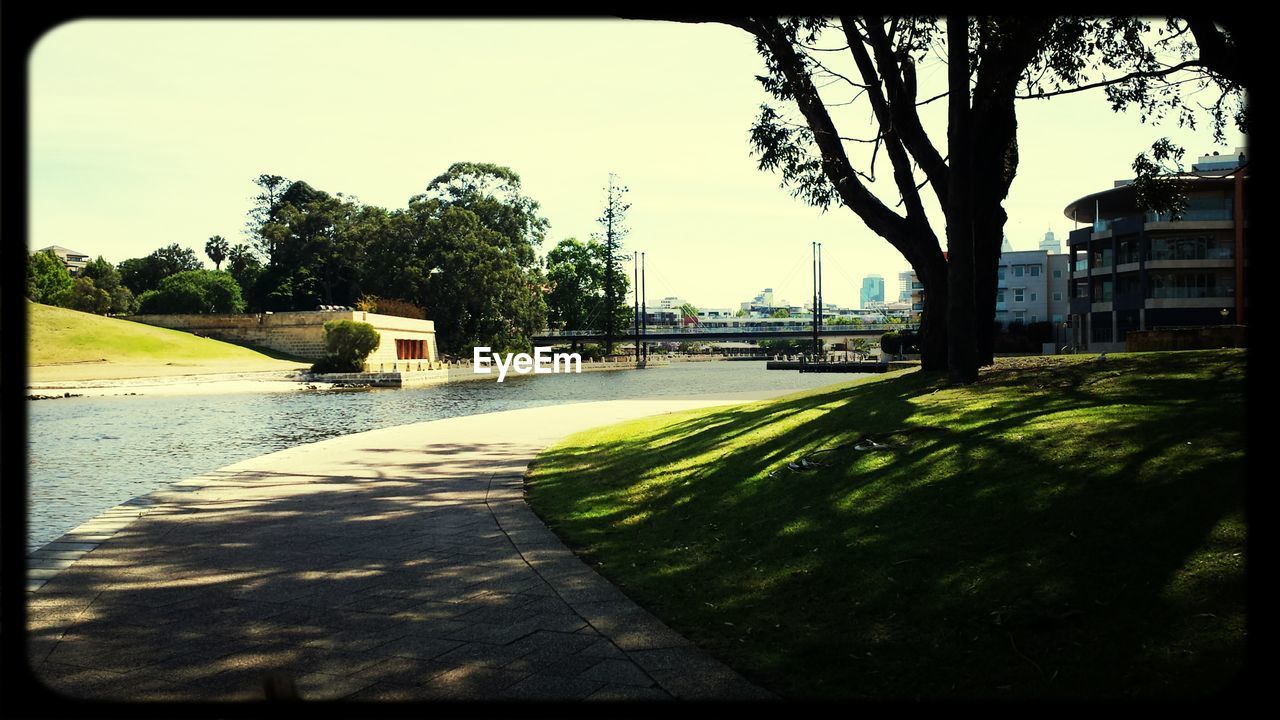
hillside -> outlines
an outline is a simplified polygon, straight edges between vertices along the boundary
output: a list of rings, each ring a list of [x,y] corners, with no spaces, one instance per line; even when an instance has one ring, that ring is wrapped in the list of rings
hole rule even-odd
[[[94,380],[267,371],[285,371],[307,367],[307,362],[284,359],[241,346],[183,332],[34,303],[28,303],[28,363],[31,382]]]

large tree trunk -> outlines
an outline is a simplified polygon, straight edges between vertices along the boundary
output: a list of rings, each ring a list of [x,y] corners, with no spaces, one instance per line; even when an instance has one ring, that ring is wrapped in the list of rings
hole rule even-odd
[[[974,324],[979,366],[993,365],[996,301],[998,286],[998,266],[1006,214],[998,200],[994,202],[975,202],[974,233],[974,261],[975,277]],[[986,181],[975,178],[976,184],[980,186]]]
[[[948,366],[948,291],[947,264],[939,252],[936,258],[922,262],[914,268],[922,285],[925,298],[923,305],[920,326],[922,371],[939,371],[946,370]]]
[[[963,16],[947,16],[949,113],[948,141],[951,173],[947,200],[948,290],[948,368],[952,382],[971,383],[978,378],[978,360],[974,323],[975,275],[973,201],[973,114],[970,106],[968,30],[967,18]]]

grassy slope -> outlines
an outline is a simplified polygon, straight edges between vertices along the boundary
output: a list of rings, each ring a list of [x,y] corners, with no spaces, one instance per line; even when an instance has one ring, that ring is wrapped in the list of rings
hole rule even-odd
[[[126,377],[136,373],[171,374],[174,370],[190,372],[230,372],[299,368],[303,363],[284,360],[244,347],[182,332],[45,305],[28,303],[28,364],[33,368],[32,379],[39,380],[41,375],[58,375],[57,379],[72,379],[76,374],[88,377],[111,377],[113,368],[123,370]],[[80,367],[72,365],[78,363],[94,364]],[[56,369],[43,366],[63,366]]]
[[[1192,696],[1222,687],[1242,669],[1244,637],[1244,351],[1213,351],[1004,361],[969,388],[947,388],[941,379],[917,371],[736,408],[715,408],[637,421],[576,435],[542,455],[529,477],[529,502],[567,542],[642,605],[755,681],[787,696]],[[845,445],[869,432],[895,446],[887,452],[827,452],[828,467],[796,473],[785,466],[815,450]]]

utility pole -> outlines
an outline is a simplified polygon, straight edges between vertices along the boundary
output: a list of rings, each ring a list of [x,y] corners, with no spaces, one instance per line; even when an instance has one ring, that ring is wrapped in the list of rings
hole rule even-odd
[[[635,313],[631,313],[631,331],[635,333],[636,339],[636,366],[640,366],[640,252],[631,252],[631,287],[634,294]]]
[[[822,259],[821,257],[822,245],[820,241],[817,245],[817,271],[818,275],[817,290],[817,298],[818,302],[816,318],[816,322],[817,332],[820,333],[824,318],[824,313],[822,287]],[[819,357],[825,359],[823,352],[822,342],[820,336],[815,336],[818,342],[817,349],[817,353]]]
[[[813,347],[812,354],[816,360],[818,353],[818,344],[819,340],[818,333],[817,316],[818,294],[818,245],[816,241],[811,241],[811,252],[812,266],[811,270],[813,287],[811,307],[811,317],[813,329]]]
[[[647,336],[647,290],[645,278],[645,253],[641,251],[640,255],[641,261],[640,265],[641,277],[641,312],[642,344],[643,342],[643,337]],[[642,361],[647,365],[647,343],[644,343],[643,357]]]

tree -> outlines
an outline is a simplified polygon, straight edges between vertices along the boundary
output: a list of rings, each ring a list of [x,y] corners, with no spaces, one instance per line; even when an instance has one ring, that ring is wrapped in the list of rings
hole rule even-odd
[[[201,269],[202,265],[194,251],[188,248],[181,247],[175,243],[158,249],[143,258],[128,259],[120,263],[119,268],[122,283],[137,297],[149,290],[157,289],[164,278],[181,272]]]
[[[121,273],[109,262],[100,255],[96,260],[90,261],[81,272],[81,277],[91,280],[94,286],[106,294],[108,298],[106,308],[101,313],[124,314],[131,314],[136,307],[134,295],[127,287],[123,285]]]
[[[275,261],[274,227],[279,209],[281,197],[290,184],[285,177],[272,174],[260,174],[254,181],[260,192],[253,198],[254,203],[246,222],[245,233],[261,255],[271,264]]]
[[[28,259],[27,268],[27,297],[35,303],[54,304],[55,297],[72,287],[72,277],[64,264],[51,249],[31,254]]]
[[[622,198],[628,191],[628,187],[614,184],[615,175],[610,172],[606,195],[606,202],[604,210],[597,222],[604,228],[603,241],[605,253],[604,302],[606,307],[615,307],[625,299],[625,274],[622,270],[618,253],[623,240],[629,232],[625,225],[626,214],[631,207],[630,203],[624,202]],[[605,324],[603,329],[605,354],[611,354],[620,325],[612,314],[605,315]]]
[[[523,194],[519,175],[510,168],[488,163],[460,162],[452,165],[428,184],[425,193],[411,199],[411,203],[438,199],[440,209],[455,207],[465,208],[476,215],[484,226],[498,233],[500,248],[512,255],[516,264],[524,268],[533,268],[537,261],[537,251],[544,239],[550,221],[539,215],[540,207],[538,203]]]
[[[547,308],[543,293],[545,280],[538,271],[522,268],[506,249],[508,240],[499,232],[486,226],[475,213],[460,207],[440,207],[439,200],[414,200],[410,209],[420,222],[422,266],[433,270],[422,281],[421,305],[433,313],[439,346],[444,353],[469,355],[471,346],[489,346],[498,351],[527,350],[532,344],[532,335],[546,325]]]
[[[240,243],[230,247],[227,253],[228,271],[236,281],[243,291],[248,291],[255,286],[263,265],[252,248],[248,244]]]
[[[686,319],[690,319],[697,323],[698,317],[698,309],[690,303],[686,302],[681,305],[680,310],[681,308],[682,317]]]
[[[611,313],[606,306],[605,281],[608,260],[605,245],[593,239],[583,242],[570,237],[557,244],[546,256],[546,275],[550,288],[546,297],[549,326],[564,329],[587,330],[603,330],[610,314],[614,328],[630,324],[633,308],[626,303],[625,296],[629,281],[624,275],[620,279],[622,292],[615,295],[615,303]]]
[[[1107,87],[1115,108],[1134,103],[1146,109],[1161,105],[1186,110],[1171,75],[1198,63],[1166,64],[1144,44],[1149,25],[1134,18],[949,18],[948,24],[932,18],[841,17],[836,20],[817,18],[694,18],[695,22],[714,20],[744,29],[755,37],[768,73],[759,80],[775,99],[795,106],[803,120],[795,123],[775,107],[764,105],[751,133],[761,169],[779,172],[793,194],[824,210],[839,201],[902,253],[916,271],[928,298],[922,317],[922,358],[925,369],[950,369],[953,379],[964,383],[976,378],[978,364],[990,363],[994,338],[988,320],[994,316],[997,262],[1005,215],[1002,205],[1018,168],[1015,99],[1050,95],[1066,87]],[[921,101],[916,67],[945,40],[948,69],[945,91]],[[864,99],[877,130],[871,138],[853,138],[839,133],[832,109],[856,104]],[[945,155],[935,147],[924,127],[918,108],[944,97],[948,99],[948,143]],[[900,214],[873,191],[876,160],[887,156]],[[948,249],[945,257],[925,212],[925,185],[946,219]],[[847,53],[853,69],[842,73],[827,66],[836,58],[825,51]],[[1092,84],[1088,71],[1130,70],[1129,73]],[[852,98],[835,101],[821,97],[820,86],[852,92]],[[840,37],[843,47],[817,47],[818,39],[832,35]],[[848,151],[860,144],[871,147],[857,164]]]
[[[239,313],[245,309],[239,286],[228,272],[201,270],[191,270],[174,274],[165,278],[157,289],[145,292],[139,299],[139,312],[143,314],[184,314]]]
[[[112,299],[108,292],[97,287],[91,278],[81,276],[75,278],[71,286],[59,293],[55,298],[55,305],[87,313],[104,314],[110,311]]]
[[[221,263],[226,259],[229,249],[229,243],[221,235],[216,235],[209,238],[205,245],[205,254],[214,262],[216,270],[220,270]]]
[[[789,309],[781,308],[774,311],[771,315],[772,318],[789,318],[790,314]]]

